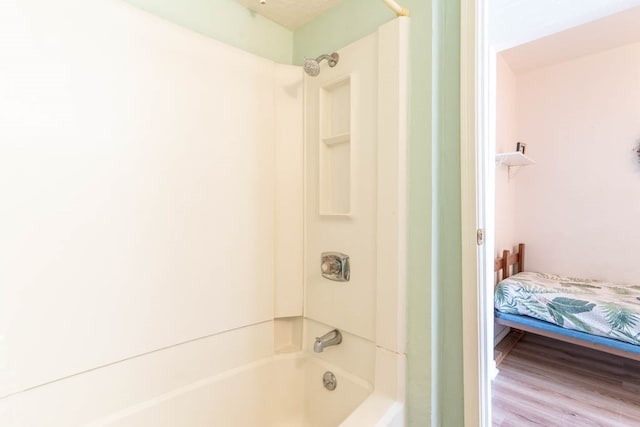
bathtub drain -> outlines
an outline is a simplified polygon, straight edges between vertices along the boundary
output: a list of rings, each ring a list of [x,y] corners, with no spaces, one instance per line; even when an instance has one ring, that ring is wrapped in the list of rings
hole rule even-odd
[[[323,378],[323,383],[325,388],[331,391],[335,390],[337,386],[337,380],[335,376],[332,372],[328,371],[324,373]]]

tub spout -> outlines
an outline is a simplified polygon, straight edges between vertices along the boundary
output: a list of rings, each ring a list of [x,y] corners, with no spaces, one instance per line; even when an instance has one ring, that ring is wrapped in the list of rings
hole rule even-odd
[[[320,337],[317,337],[314,346],[314,352],[318,353],[323,351],[326,347],[340,344],[342,341],[342,335],[340,331],[335,329]]]

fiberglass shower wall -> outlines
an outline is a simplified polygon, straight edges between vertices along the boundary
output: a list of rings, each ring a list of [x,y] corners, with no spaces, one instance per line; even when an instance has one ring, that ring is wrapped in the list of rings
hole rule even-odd
[[[0,199],[0,425],[76,425],[208,376],[273,354],[274,304],[288,315],[301,315],[302,300],[290,302],[275,298],[275,203],[282,207],[295,202],[276,191],[276,143],[301,133],[300,68],[281,66],[173,25],[121,3],[109,0],[48,2],[31,0],[0,3]],[[274,91],[276,81],[287,86]],[[278,173],[287,173],[286,160]]]
[[[343,342],[314,356],[338,365],[369,383],[376,394],[400,401],[404,399],[405,325],[405,233],[407,64],[409,19],[400,17],[379,27],[377,31],[339,50],[340,62],[334,67],[323,67],[318,77],[305,77],[305,351],[312,350],[314,338],[336,327],[343,332]],[[320,254],[334,251],[350,256],[350,280],[346,282],[330,281],[320,274]]]

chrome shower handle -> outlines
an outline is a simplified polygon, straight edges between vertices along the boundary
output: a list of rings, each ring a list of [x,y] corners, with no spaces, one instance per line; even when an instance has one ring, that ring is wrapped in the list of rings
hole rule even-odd
[[[341,271],[341,267],[340,262],[335,259],[326,259],[321,265],[321,269],[323,274],[336,274],[340,272]]]
[[[338,252],[325,252],[321,254],[321,273],[323,277],[329,279],[329,280],[345,282],[350,280],[350,269],[349,256]]]

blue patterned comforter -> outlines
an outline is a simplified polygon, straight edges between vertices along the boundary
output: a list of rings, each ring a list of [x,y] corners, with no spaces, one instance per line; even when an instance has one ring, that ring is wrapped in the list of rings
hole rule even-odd
[[[494,301],[495,307],[498,311],[511,314],[524,315],[549,322],[565,328],[611,338],[630,343],[640,345],[640,285],[621,285],[607,282],[531,272],[523,272],[510,277],[500,282],[495,288]]]

